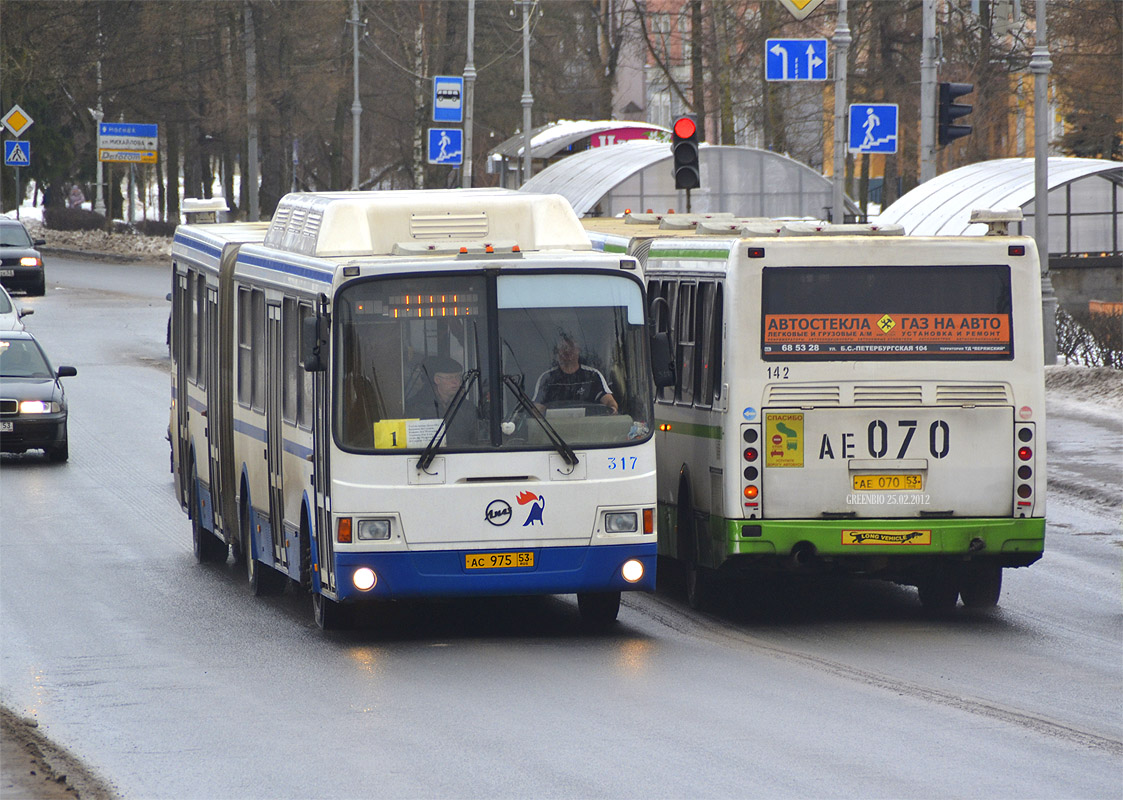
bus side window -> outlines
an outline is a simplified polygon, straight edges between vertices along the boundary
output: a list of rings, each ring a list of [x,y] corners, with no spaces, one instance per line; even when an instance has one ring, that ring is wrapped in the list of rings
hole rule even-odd
[[[688,405],[693,403],[695,379],[695,306],[694,299],[696,291],[696,285],[692,283],[683,283],[679,285],[675,330],[677,338],[676,349],[677,373],[676,402]]]
[[[720,394],[721,339],[722,319],[722,288],[720,283],[707,281],[699,284],[698,293],[697,334],[695,338],[698,346],[695,386],[695,406],[710,407]]]
[[[674,303],[677,285],[674,281],[660,280],[651,280],[648,287],[649,308],[654,320],[655,332],[673,334],[671,327],[671,321],[674,317]],[[656,390],[655,398],[657,402],[674,402],[674,386],[668,386]],[[654,302],[658,297],[666,302]],[[672,336],[671,346],[674,347],[675,343]]]

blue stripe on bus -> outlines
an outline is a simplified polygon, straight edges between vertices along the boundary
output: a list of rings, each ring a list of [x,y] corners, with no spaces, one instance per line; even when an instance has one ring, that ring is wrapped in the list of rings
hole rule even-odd
[[[207,405],[204,399],[197,398],[189,394],[188,394],[186,399],[187,399],[188,408],[200,412],[205,412],[207,409]]]
[[[334,276],[333,271],[314,268],[246,254],[239,254],[239,261],[248,265],[327,283],[331,283]]]
[[[487,548],[453,550],[373,553],[336,553],[336,579],[339,599],[441,596],[483,596],[645,590],[654,591],[656,572],[656,544],[652,536],[652,542],[644,544],[567,547],[522,548],[535,553],[535,566],[531,568],[489,569],[469,570],[465,568],[465,554],[489,552]],[[370,567],[379,576],[375,588],[363,594],[353,587],[351,576],[359,567]],[[620,574],[621,567],[628,559],[638,559],[645,566],[644,576],[638,583],[627,583]],[[521,548],[509,547],[497,552],[514,552]]]
[[[303,458],[309,458],[313,452],[312,448],[284,438],[283,443],[283,450],[293,455]]]
[[[235,419],[233,426],[235,432],[241,433],[261,442],[267,442],[267,434],[266,430],[250,423]],[[306,458],[312,455],[313,450],[306,446],[288,439],[283,439],[283,451],[302,458]]]
[[[184,245],[184,246],[204,253],[216,259],[221,257],[222,249],[199,241],[188,237],[180,233],[174,234],[174,242]]]
[[[241,420],[235,419],[233,424],[233,428],[235,432],[241,433],[262,442],[267,442],[267,433],[264,429]]]

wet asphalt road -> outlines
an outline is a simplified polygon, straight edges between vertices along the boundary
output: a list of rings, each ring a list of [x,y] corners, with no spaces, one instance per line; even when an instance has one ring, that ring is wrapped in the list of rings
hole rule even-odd
[[[876,582],[783,583],[742,588],[709,615],[685,607],[670,578],[656,595],[627,595],[616,630],[598,636],[582,632],[572,597],[411,604],[393,608],[358,631],[324,635],[315,628],[307,596],[254,599],[232,566],[201,567],[192,559],[189,523],[172,494],[165,437],[170,392],[165,343],[169,273],[164,266],[86,264],[54,258],[46,297],[25,300],[37,310],[27,321],[57,363],[78,366],[79,375],[66,381],[71,404],[71,461],[54,466],[35,456],[0,458],[0,697],[117,785],[126,798],[422,797],[1027,797],[1119,797],[1123,756],[1123,613],[1121,605],[1123,431],[1118,420],[1078,405],[1050,399],[1050,471],[1060,489],[1050,494],[1047,557],[1031,568],[1007,572],[1000,609],[932,621],[921,612],[914,590]]]

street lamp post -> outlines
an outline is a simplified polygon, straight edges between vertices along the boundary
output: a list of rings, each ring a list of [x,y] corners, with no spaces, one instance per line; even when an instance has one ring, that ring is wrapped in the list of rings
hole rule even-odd
[[[835,93],[834,116],[834,163],[832,211],[832,222],[840,223],[845,222],[845,180],[847,97],[847,67],[849,46],[852,40],[847,20],[847,0],[838,0],[838,13],[836,27],[832,40],[835,48],[835,74],[834,89]]]
[[[530,87],[529,17],[530,7],[534,0],[515,0],[522,8],[522,21],[524,89],[521,100],[523,109],[523,127],[524,143],[522,184],[528,181],[532,176],[531,135],[531,110],[533,103],[533,98]]]
[[[1034,76],[1035,177],[1034,234],[1039,253],[1042,289],[1042,304],[1045,364],[1050,365],[1056,363],[1056,313],[1057,299],[1053,289],[1049,272],[1048,203],[1048,135],[1049,131],[1048,76],[1052,66],[1047,45],[1046,28],[1046,0],[1036,0],[1036,45],[1031,57],[1030,70]]]
[[[353,119],[352,166],[352,177],[351,190],[359,190],[360,131],[360,118],[362,109],[359,92],[359,31],[358,0],[352,0],[352,14],[349,23],[352,27],[353,39],[353,103],[351,109]]]

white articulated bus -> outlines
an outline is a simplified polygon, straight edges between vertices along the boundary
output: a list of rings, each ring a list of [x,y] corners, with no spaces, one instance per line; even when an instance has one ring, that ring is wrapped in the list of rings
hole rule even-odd
[[[671,334],[678,381],[656,394],[660,553],[685,565],[688,597],[700,604],[718,577],[768,568],[840,571],[916,585],[926,608],[983,607],[998,603],[1003,568],[1030,565],[1043,553],[1045,522],[1045,410],[1039,264],[1033,239],[1013,236],[911,237],[873,225],[836,225],[756,220],[703,220],[679,233],[650,213],[622,220],[585,220],[596,247],[641,259],[656,327]],[[1004,228],[1002,214],[992,214],[995,233]]]
[[[615,620],[622,590],[652,590],[655,577],[655,471],[651,369],[644,289],[636,259],[595,252],[569,205],[561,197],[486,190],[295,194],[283,198],[271,223],[188,225],[178,228],[173,246],[172,460],[181,502],[190,517],[199,561],[243,560],[254,594],[274,593],[292,581],[310,590],[317,622],[324,627],[345,625],[355,604],[369,599],[576,592],[582,617],[598,623]]]

